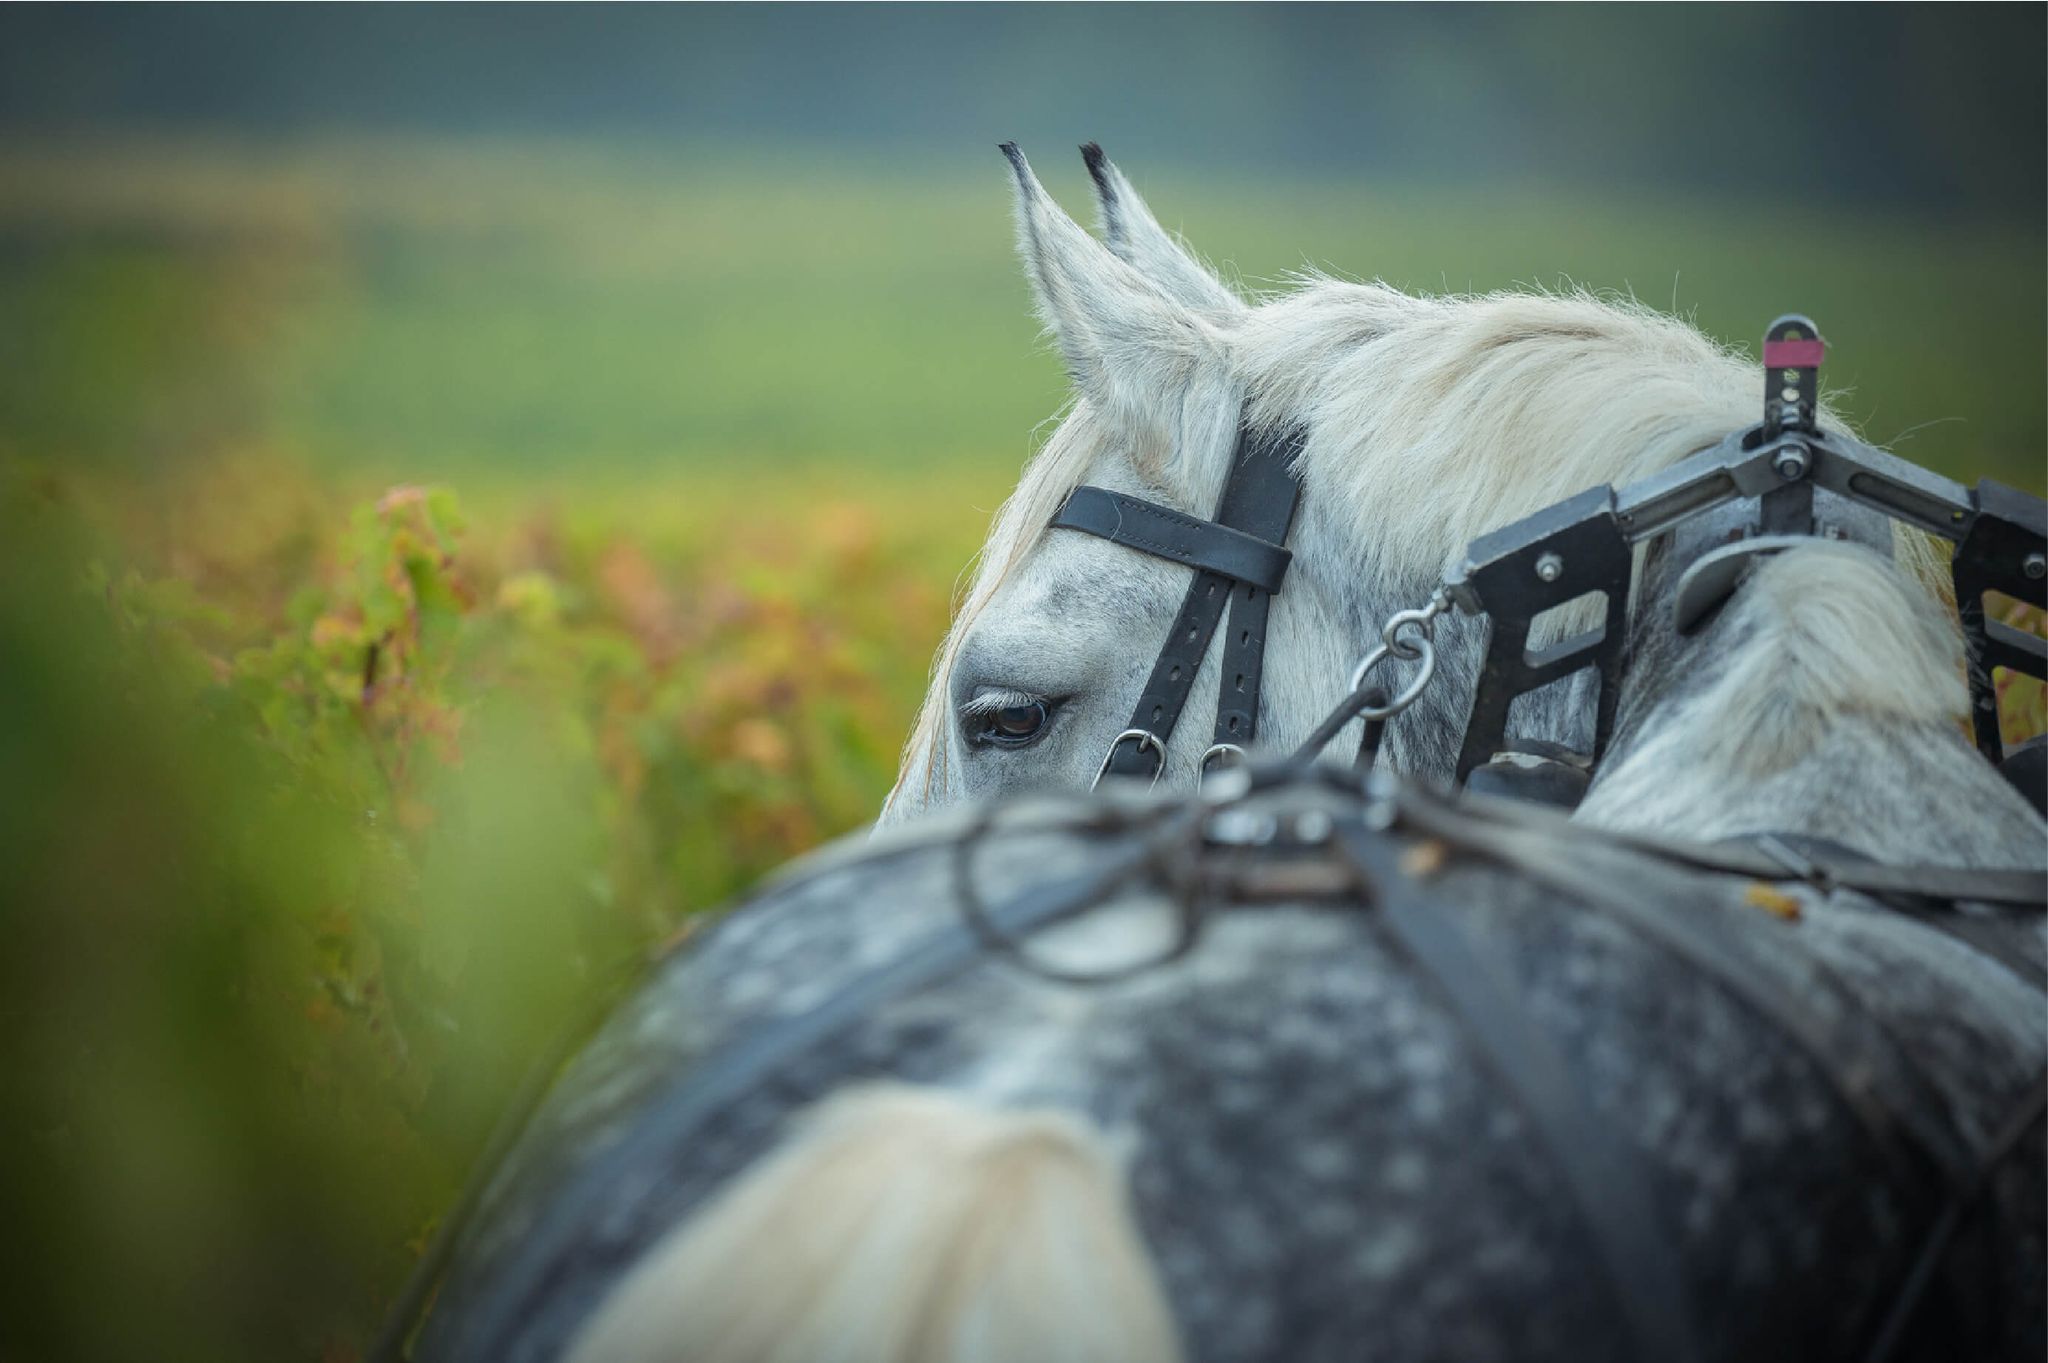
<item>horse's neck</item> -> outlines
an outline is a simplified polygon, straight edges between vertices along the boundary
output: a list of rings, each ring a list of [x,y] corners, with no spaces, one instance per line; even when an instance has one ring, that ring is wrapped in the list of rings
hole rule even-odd
[[[1692,727],[1711,718],[1688,714],[1682,703],[1660,713],[1655,731],[1603,768],[1576,816],[1583,823],[1712,842],[1766,833],[1821,839],[1883,862],[1903,865],[2046,866],[2040,821],[2006,782],[1949,725],[1894,725],[1869,716],[1840,715],[1804,758],[1775,770],[1754,774],[1704,757]]]
[[[1823,839],[1890,864],[2032,866],[2048,864],[2041,819],[1969,742],[1942,698],[1958,683],[1957,658],[1932,656],[1907,619],[1889,636],[1861,621],[1868,654],[1860,668],[1803,647],[1812,632],[1786,635],[1767,604],[1744,600],[1747,590],[1696,637],[1680,640],[1669,627],[1668,596],[1647,607],[1635,634],[1617,738],[1576,818],[1596,825],[1710,841],[1767,833]]]

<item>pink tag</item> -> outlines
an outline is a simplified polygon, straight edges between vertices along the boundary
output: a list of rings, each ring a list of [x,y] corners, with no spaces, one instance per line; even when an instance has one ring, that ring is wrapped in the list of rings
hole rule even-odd
[[[1763,346],[1763,365],[1767,368],[1817,368],[1822,364],[1826,347],[1821,339],[1811,339],[1766,341]]]

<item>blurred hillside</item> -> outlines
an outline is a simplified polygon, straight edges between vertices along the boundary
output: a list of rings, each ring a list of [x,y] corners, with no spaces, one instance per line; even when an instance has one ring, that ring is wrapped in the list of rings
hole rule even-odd
[[[1000,484],[1061,396],[1057,367],[1036,347],[1009,245],[1007,189],[993,143],[1017,137],[1078,215],[1088,204],[1073,145],[1098,138],[1202,251],[1257,288],[1307,264],[1429,291],[1575,283],[1632,293],[1742,345],[1783,310],[1812,312],[1834,343],[1828,376],[1872,437],[1955,472],[2040,484],[2048,135],[2040,6],[235,6],[79,6],[0,10],[0,441],[46,456],[165,465],[229,438],[297,452],[319,464],[418,478],[456,470],[638,477],[662,467],[987,467]]]
[[[1991,212],[2038,228],[2043,216],[2043,12],[2040,6],[1940,5],[1240,5],[938,6],[853,4],[797,8],[745,5],[11,7],[0,23],[0,127],[31,131],[173,128],[261,136],[339,130],[650,140],[745,149],[793,145],[884,164],[958,157],[1004,137],[1049,146],[1095,137],[1135,164],[1259,176],[1278,172],[1371,187],[1391,181],[1713,196],[1752,208],[1820,199],[1946,219]]]

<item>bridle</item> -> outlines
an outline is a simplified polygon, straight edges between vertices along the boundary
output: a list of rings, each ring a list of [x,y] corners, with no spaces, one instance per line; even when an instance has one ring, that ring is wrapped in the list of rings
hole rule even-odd
[[[1972,489],[1818,424],[1818,374],[1826,349],[1812,320],[1792,313],[1776,320],[1764,336],[1764,418],[1664,471],[1620,489],[1603,484],[1479,538],[1424,606],[1395,614],[1353,674],[1347,695],[1294,755],[1311,759],[1353,718],[1368,721],[1360,762],[1369,765],[1379,726],[1420,697],[1434,673],[1433,622],[1452,608],[1485,619],[1487,642],[1455,770],[1458,784],[1512,746],[1505,731],[1515,699],[1590,668],[1598,674],[1595,737],[1587,768],[1602,758],[1614,732],[1638,546],[1683,530],[1697,547],[1709,536],[1722,542],[1704,571],[1681,583],[1681,609],[1696,612],[1733,585],[1756,558],[1807,537],[1839,538],[1850,513],[1904,522],[1953,543],[1952,578],[1968,656],[1974,739],[1988,761],[2003,764],[1993,669],[2048,679],[2048,644],[1986,615],[1986,592],[2042,606],[2048,560],[2048,508],[2040,499],[1988,479]],[[1198,570],[1125,730],[1113,739],[1094,783],[1110,775],[1160,779],[1168,744],[1228,601],[1216,730],[1200,764],[1204,776],[1224,758],[1240,760],[1255,734],[1268,611],[1292,556],[1284,546],[1301,490],[1294,463],[1305,437],[1300,429],[1256,430],[1243,425],[1214,521],[1206,521],[1134,496],[1087,485],[1076,489],[1048,525],[1097,536]],[[1533,651],[1528,642],[1538,616],[1592,593],[1605,599],[1601,621],[1582,635]],[[1417,664],[1408,682],[1392,699],[1370,679],[1390,659]]]
[[[1228,604],[1214,735],[1199,764],[1204,773],[1226,759],[1241,761],[1256,732],[1266,631],[1272,597],[1279,591],[1292,554],[1285,546],[1301,488],[1294,464],[1304,437],[1298,429],[1257,431],[1242,426],[1214,520],[1205,521],[1142,498],[1089,485],[1074,489],[1048,527],[1075,530],[1197,569],[1172,628],[1124,730],[1112,740],[1094,783],[1109,775],[1144,778],[1155,784],[1165,768],[1167,747]]]

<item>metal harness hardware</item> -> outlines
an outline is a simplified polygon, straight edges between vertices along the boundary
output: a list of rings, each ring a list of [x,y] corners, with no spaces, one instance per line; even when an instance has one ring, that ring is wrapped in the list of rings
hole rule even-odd
[[[1486,650],[1455,770],[1460,784],[1504,746],[1508,714],[1515,698],[1591,667],[1599,674],[1593,761],[1599,761],[1613,735],[1636,547],[1738,501],[1756,499],[1757,514],[1718,571],[1731,583],[1752,556],[1815,535],[1814,496],[1818,489],[1955,543],[1952,573],[1967,653],[1974,739],[1987,760],[2004,763],[1993,669],[2004,669],[2048,681],[2048,642],[1998,620],[1985,601],[1989,592],[2048,609],[2048,502],[1992,480],[1981,480],[1974,490],[1816,423],[1818,372],[1825,346],[1811,319],[1792,313],[1773,322],[1764,339],[1765,419],[1659,473],[1620,490],[1598,486],[1478,539],[1424,610],[1399,613],[1388,622],[1381,645],[1361,663],[1348,696],[1296,755],[1311,757],[1351,718],[1382,719],[1413,703],[1433,671],[1434,651],[1395,702],[1376,706],[1359,689],[1371,669],[1390,655],[1410,659],[1394,636],[1409,623],[1419,626],[1418,645],[1428,649],[1430,623],[1448,604],[1489,621]],[[1605,599],[1601,622],[1584,633],[1532,652],[1527,641],[1539,615],[1592,593]]]

